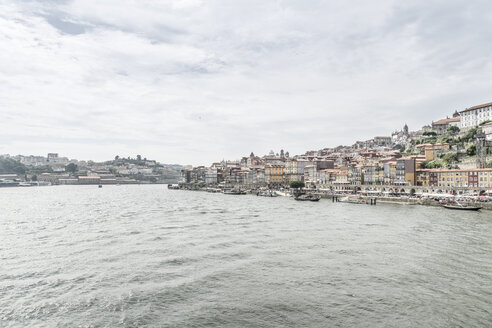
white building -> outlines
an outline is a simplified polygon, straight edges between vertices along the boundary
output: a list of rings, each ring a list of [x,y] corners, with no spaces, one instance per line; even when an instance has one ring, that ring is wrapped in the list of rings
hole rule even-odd
[[[205,173],[205,183],[208,184],[217,184],[218,180],[218,173],[216,168],[208,168],[206,172]]]
[[[491,141],[492,139],[492,122],[488,122],[490,123],[487,123],[482,126],[482,130],[485,134],[486,136],[486,140]]]
[[[470,128],[474,127],[487,120],[492,120],[492,103],[488,103],[479,105],[468,108],[460,112],[461,121],[460,124],[460,128]]]

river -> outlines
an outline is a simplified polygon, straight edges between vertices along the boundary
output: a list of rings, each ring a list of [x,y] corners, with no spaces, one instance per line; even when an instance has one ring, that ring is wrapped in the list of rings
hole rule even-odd
[[[382,204],[375,206],[336,203],[323,199],[319,202],[297,202],[290,198],[267,198],[248,195],[240,196],[171,190],[162,185],[132,185],[128,186],[65,186],[0,189],[0,327],[40,326],[45,327],[492,327],[492,212],[461,212],[432,207]]]

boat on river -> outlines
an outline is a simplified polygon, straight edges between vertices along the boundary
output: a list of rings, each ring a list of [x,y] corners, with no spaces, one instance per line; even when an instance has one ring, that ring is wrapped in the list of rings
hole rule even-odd
[[[441,206],[447,209],[458,210],[459,210],[477,211],[481,209],[481,207],[473,206],[466,206],[459,204],[459,205],[441,204]]]
[[[300,194],[302,195],[295,196],[294,199],[298,201],[319,201],[321,197],[316,195],[310,194]]]
[[[345,203],[360,204],[367,204],[367,200],[366,199],[359,196],[347,196],[339,199],[339,202]]]
[[[456,210],[460,210],[477,211],[481,209],[481,207],[476,206],[464,205],[460,203],[456,200],[454,200],[454,203],[456,204],[442,203],[441,206],[447,209]]]
[[[267,190],[265,191],[261,191],[257,192],[257,196],[270,197],[276,197],[280,196],[275,192],[277,191]]]
[[[232,190],[224,190],[224,192],[222,193],[229,195],[246,195],[246,192],[244,191],[239,190],[235,189],[230,189]]]

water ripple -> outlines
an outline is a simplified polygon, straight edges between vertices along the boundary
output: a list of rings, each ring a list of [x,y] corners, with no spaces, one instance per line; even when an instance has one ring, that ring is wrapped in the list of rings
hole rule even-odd
[[[64,186],[48,188],[15,188],[0,191],[1,212],[0,217],[0,327],[46,326],[63,327],[145,327],[287,327],[492,327],[492,220],[489,213],[457,213],[430,207],[381,205],[375,206],[354,206],[324,201],[306,204],[281,197],[268,199],[254,196],[233,196],[195,192],[168,191],[164,186],[106,186],[101,189],[90,186]]]

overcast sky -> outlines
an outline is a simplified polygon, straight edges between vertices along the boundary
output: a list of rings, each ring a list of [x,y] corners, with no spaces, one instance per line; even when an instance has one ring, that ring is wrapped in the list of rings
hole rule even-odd
[[[216,160],[239,158],[252,152],[259,155],[283,149],[293,154],[367,139],[377,135],[387,135],[406,124],[413,130],[470,106],[492,101],[491,55],[492,5],[490,1],[451,0],[433,1],[369,1],[195,0],[136,0],[12,1],[0,0],[0,154],[43,154],[57,152],[70,158],[102,160],[139,154],[165,163],[208,164]]]

